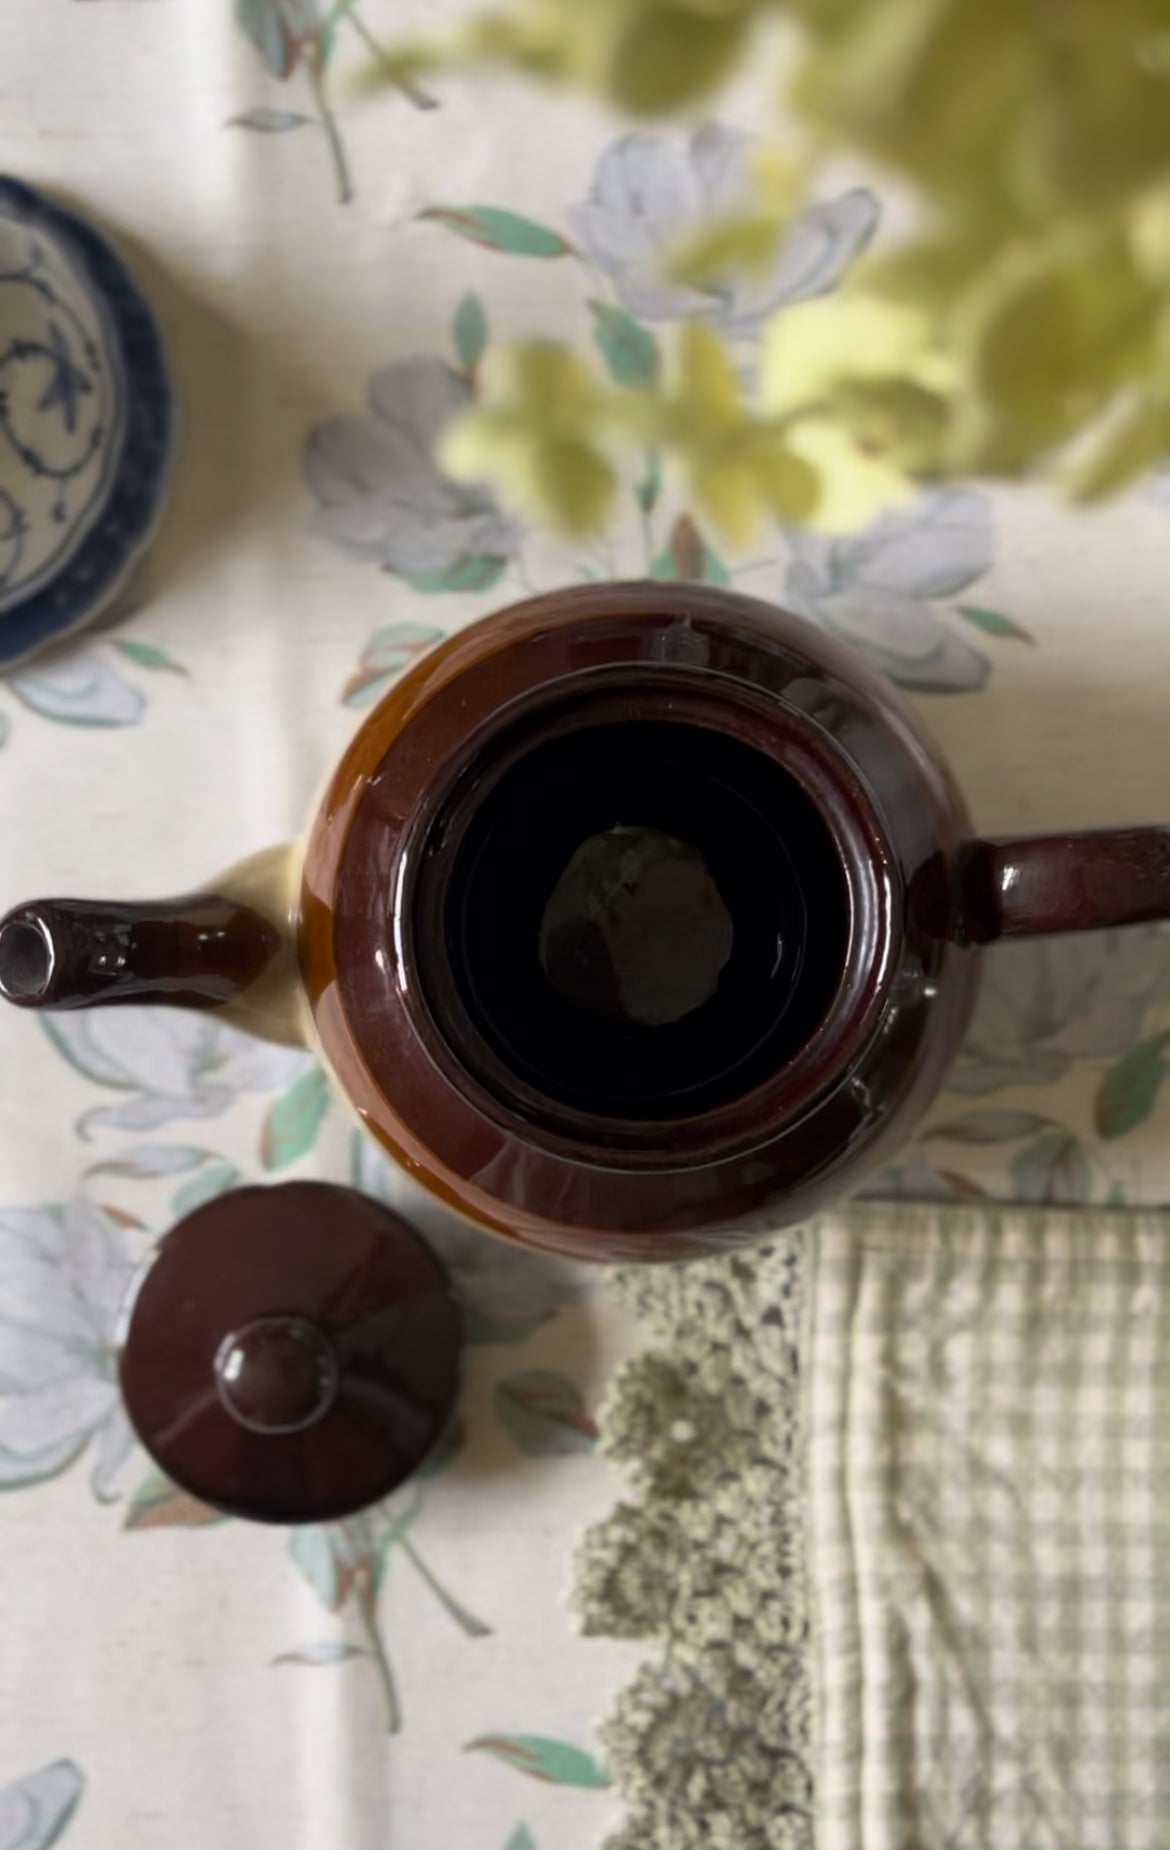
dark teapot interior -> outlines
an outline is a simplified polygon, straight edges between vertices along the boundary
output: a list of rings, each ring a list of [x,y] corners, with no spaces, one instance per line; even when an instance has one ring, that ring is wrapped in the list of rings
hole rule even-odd
[[[516,1079],[552,1103],[607,1117],[674,1120],[738,1098],[773,1073],[809,1038],[831,1002],[844,965],[849,925],[847,886],[830,833],[810,798],[778,763],[735,738],[697,725],[632,721],[585,726],[521,751],[479,801],[456,788],[427,837],[442,843],[455,810],[464,816],[455,858],[444,878],[426,878],[446,857],[424,855],[414,914],[416,950],[427,1003],[452,1050],[490,1088],[512,1099]]]

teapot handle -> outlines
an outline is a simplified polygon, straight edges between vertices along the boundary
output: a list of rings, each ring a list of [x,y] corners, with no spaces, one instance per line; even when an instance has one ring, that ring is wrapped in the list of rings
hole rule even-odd
[[[1170,918],[1170,828],[1159,826],[972,842],[960,854],[959,936],[967,943],[982,944],[1000,939],[1097,930]]]
[[[18,906],[0,920],[0,996],[20,1007],[56,1010],[120,1004],[166,1004],[196,1009],[216,1009],[235,1003],[273,963],[282,949],[282,933],[256,909],[235,899],[199,893],[167,902],[127,904],[64,899],[40,900]]]

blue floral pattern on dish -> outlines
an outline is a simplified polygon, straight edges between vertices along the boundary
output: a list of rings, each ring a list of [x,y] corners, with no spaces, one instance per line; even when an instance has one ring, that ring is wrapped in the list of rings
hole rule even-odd
[[[0,614],[48,581],[77,548],[101,510],[121,448],[119,402],[124,396],[119,358],[98,305],[66,263],[62,250],[49,247],[38,232],[0,210]]]
[[[161,511],[174,444],[174,402],[162,341],[155,319],[118,255],[90,226],[15,180],[0,178],[0,667],[7,667],[97,615],[122,586],[149,539]]]

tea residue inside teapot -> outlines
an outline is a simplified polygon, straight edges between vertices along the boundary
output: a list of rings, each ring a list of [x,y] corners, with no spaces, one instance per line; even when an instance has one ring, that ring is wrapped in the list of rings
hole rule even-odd
[[[697,847],[655,828],[616,826],[586,839],[569,860],[550,897],[540,928],[540,958],[546,977],[562,996],[582,1008],[648,1026],[660,1026],[680,1020],[712,998],[731,953],[734,933],[731,916]]]

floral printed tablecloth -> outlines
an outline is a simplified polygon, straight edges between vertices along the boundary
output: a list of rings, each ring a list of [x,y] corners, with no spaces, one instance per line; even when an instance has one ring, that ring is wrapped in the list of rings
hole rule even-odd
[[[719,295],[662,285],[656,256],[666,241],[737,187],[766,98],[737,93],[715,121],[681,134],[636,132],[585,107],[495,82],[486,92],[453,82],[438,99],[362,98],[352,80],[375,38],[428,9],[378,0],[336,9],[310,0],[5,0],[0,167],[57,192],[119,236],[162,317],[182,402],[184,435],[169,514],[146,577],[116,623],[0,682],[1,905],[39,891],[176,891],[298,826],[357,716],[431,640],[528,589],[603,575],[697,576],[778,599],[855,644],[912,696],[943,739],[985,830],[1007,831],[1160,819],[1170,784],[1170,625],[1165,620],[1170,491],[1157,481],[1106,513],[1073,516],[1039,494],[940,489],[844,540],[773,532],[745,558],[724,558],[648,455],[629,480],[625,517],[603,543],[567,549],[435,466],[435,434],[472,393],[487,345],[517,334],[571,331],[619,379],[647,376],[682,319],[709,312],[738,343],[747,368],[764,313],[831,285],[881,226],[881,202],[846,171],[800,223],[771,275]],[[124,1011],[38,1023],[0,1016],[0,1577],[6,1635],[0,1684],[0,1850],[114,1844],[335,1844],[347,1850],[582,1850],[602,1836],[612,1807],[590,1726],[634,1661],[630,1648],[575,1638],[562,1601],[571,1537],[610,1502],[615,1484],[591,1448],[602,1380],[637,1338],[592,1277],[490,1244],[410,1201],[454,1269],[471,1335],[460,1441],[424,1481],[358,1521],[286,1533],[215,1521],[150,1471],[118,1408],[111,1349],[118,1305],[134,1266],[176,1215],[243,1177],[346,1177],[401,1203],[405,1187],[354,1135],[309,1057],[254,1044],[209,1018]],[[984,998],[952,1087],[917,1144],[875,1187],[922,1197],[1157,1203],[1170,1196],[1170,936],[1155,929],[1010,949],[990,959]]]

